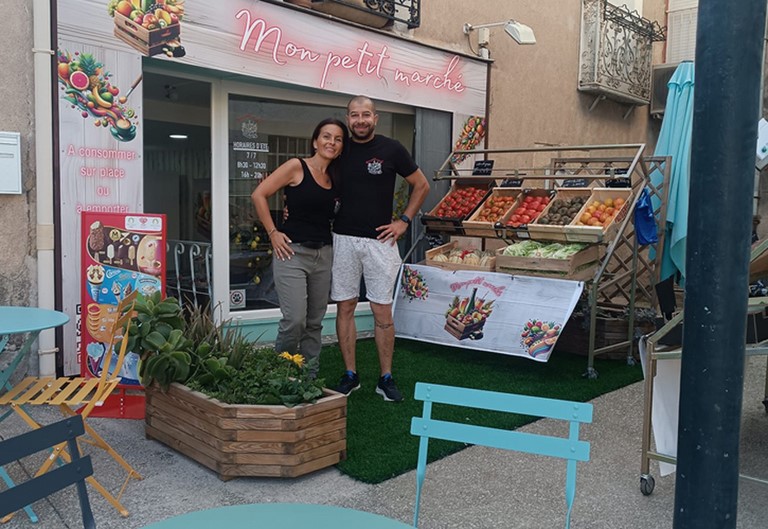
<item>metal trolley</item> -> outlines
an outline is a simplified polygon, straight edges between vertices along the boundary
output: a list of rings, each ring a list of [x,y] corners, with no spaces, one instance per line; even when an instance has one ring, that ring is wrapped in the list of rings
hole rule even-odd
[[[654,380],[658,372],[659,362],[664,360],[681,359],[683,348],[679,345],[663,345],[659,342],[683,321],[683,311],[680,311],[661,328],[646,339],[646,373],[644,387],[644,405],[642,439],[642,452],[640,480],[640,489],[643,495],[651,495],[655,487],[655,479],[650,473],[650,461],[654,460],[676,465],[676,456],[651,450],[652,416],[654,401]],[[768,311],[768,297],[755,297],[748,300],[748,316],[753,327],[751,331],[755,342],[747,344],[745,352],[746,356],[768,355],[768,339],[762,339],[755,318]],[[764,240],[753,247],[751,255],[750,277],[753,279],[766,272],[762,268],[763,259],[768,261],[768,240]],[[766,370],[763,404],[768,412],[768,366]],[[768,485],[768,480],[740,474],[740,478]]]

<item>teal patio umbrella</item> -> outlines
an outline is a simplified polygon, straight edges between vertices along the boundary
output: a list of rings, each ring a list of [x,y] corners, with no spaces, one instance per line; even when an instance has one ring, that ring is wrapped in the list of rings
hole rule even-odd
[[[694,62],[686,61],[679,65],[668,83],[668,93],[664,116],[660,133],[654,153],[655,156],[672,156],[671,163],[664,242],[660,274],[660,282],[680,272],[680,285],[684,284],[688,209],[694,85]],[[663,177],[658,170],[651,175],[651,182],[656,186],[661,184]],[[658,206],[658,198],[653,207]]]

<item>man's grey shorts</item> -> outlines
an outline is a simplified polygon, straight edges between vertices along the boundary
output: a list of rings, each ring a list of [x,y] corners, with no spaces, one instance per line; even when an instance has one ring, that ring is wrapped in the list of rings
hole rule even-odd
[[[392,304],[394,288],[401,262],[398,246],[388,242],[384,242],[374,239],[344,235],[334,233],[331,298],[335,301],[342,301],[359,298],[361,277],[365,279],[366,296],[369,301],[380,304]]]

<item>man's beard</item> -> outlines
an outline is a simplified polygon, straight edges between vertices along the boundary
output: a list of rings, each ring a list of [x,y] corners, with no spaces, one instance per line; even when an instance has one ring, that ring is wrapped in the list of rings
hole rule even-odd
[[[373,137],[374,133],[374,127],[366,128],[364,133],[360,133],[356,130],[352,128],[350,132],[354,140],[358,140],[365,141],[369,140]]]

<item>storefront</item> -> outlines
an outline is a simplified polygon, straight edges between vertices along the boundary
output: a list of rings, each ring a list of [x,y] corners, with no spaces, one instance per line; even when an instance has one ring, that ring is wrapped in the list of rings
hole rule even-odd
[[[56,18],[58,45],[58,202],[60,297],[72,323],[64,330],[63,367],[65,375],[79,372],[80,317],[82,297],[79,271],[83,242],[81,212],[164,214],[168,253],[161,256],[167,271],[167,293],[203,303],[211,302],[218,318],[232,319],[262,341],[273,340],[279,309],[271,278],[269,245],[249,199],[253,188],[284,160],[308,154],[310,133],[318,121],[331,115],[342,119],[349,96],[363,93],[376,100],[380,118],[377,130],[412,148],[419,164],[419,154],[437,151],[440,160],[452,149],[467,120],[485,116],[487,64],[477,59],[431,47],[381,31],[373,31],[280,3],[250,0],[216,3],[193,0],[58,0]],[[105,271],[116,273],[121,261],[105,248]],[[278,222],[283,212],[280,197],[270,205]],[[425,206],[436,203],[445,193],[438,189]],[[327,332],[333,332],[333,306],[329,308]]]

